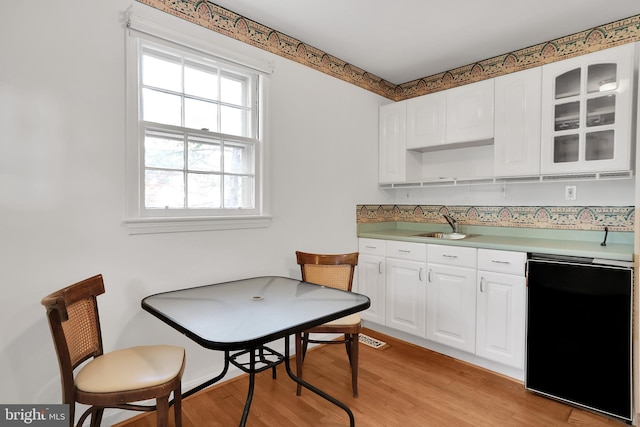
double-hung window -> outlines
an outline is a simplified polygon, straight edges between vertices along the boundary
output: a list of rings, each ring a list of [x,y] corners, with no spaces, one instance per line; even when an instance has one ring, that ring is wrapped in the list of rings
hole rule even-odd
[[[261,76],[257,71],[178,44],[140,35],[132,31],[129,48],[135,51],[128,54],[129,103],[128,180],[130,194],[127,225],[130,233],[237,228],[264,226],[263,211],[261,174],[263,143],[260,133],[261,107]]]

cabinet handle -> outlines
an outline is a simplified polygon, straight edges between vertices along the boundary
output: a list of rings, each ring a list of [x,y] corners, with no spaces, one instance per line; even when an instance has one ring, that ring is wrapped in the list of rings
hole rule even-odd
[[[480,284],[480,292],[484,292],[484,286],[485,278],[483,277],[481,277]]]
[[[431,283],[432,283],[432,269],[429,269],[428,274],[428,282]]]
[[[495,260],[490,261],[493,263],[502,264],[504,264],[507,265],[512,263],[508,261]]]
[[[423,268],[420,268],[419,271],[419,281],[423,281]]]
[[[366,245],[365,248],[370,249],[377,249],[377,248],[376,246],[372,246]]]
[[[379,274],[382,274],[383,272],[382,267],[383,263],[381,260],[379,263]]]
[[[442,256],[446,258],[458,258],[458,256],[454,255],[443,254]]]
[[[411,250],[406,250],[400,249],[397,251],[404,253],[411,253]]]

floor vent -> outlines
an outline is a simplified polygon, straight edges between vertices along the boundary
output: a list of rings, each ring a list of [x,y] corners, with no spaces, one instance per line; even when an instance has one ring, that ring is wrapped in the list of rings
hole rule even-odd
[[[377,349],[385,345],[386,343],[382,341],[376,339],[364,334],[359,334],[359,342],[374,348]]]

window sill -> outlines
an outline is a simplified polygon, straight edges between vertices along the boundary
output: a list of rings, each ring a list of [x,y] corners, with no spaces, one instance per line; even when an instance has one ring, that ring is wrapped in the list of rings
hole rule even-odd
[[[132,218],[124,220],[128,235],[169,233],[207,231],[238,229],[265,228],[271,224],[272,218],[269,216],[239,216],[235,217],[196,217],[166,218]]]

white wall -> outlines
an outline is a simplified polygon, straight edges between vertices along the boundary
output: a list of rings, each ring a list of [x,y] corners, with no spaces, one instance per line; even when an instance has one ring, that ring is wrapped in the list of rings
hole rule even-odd
[[[294,250],[338,252],[357,250],[355,212],[357,203],[382,203],[387,201],[377,188],[377,115],[381,97],[311,69],[180,20],[130,0],[61,0],[28,2],[17,1],[4,5],[0,21],[0,285],[2,289],[0,356],[0,403],[60,403],[58,368],[41,298],[50,292],[97,273],[104,274],[107,292],[99,299],[106,350],[127,345],[164,342],[187,346],[186,384],[213,370],[212,356],[140,309],[140,299],[150,293],[257,275],[281,275],[299,277]],[[125,118],[124,12],[130,5],[141,15],[242,54],[275,61],[275,71],[270,80],[268,131],[273,225],[265,229],[128,236],[124,228]]]

